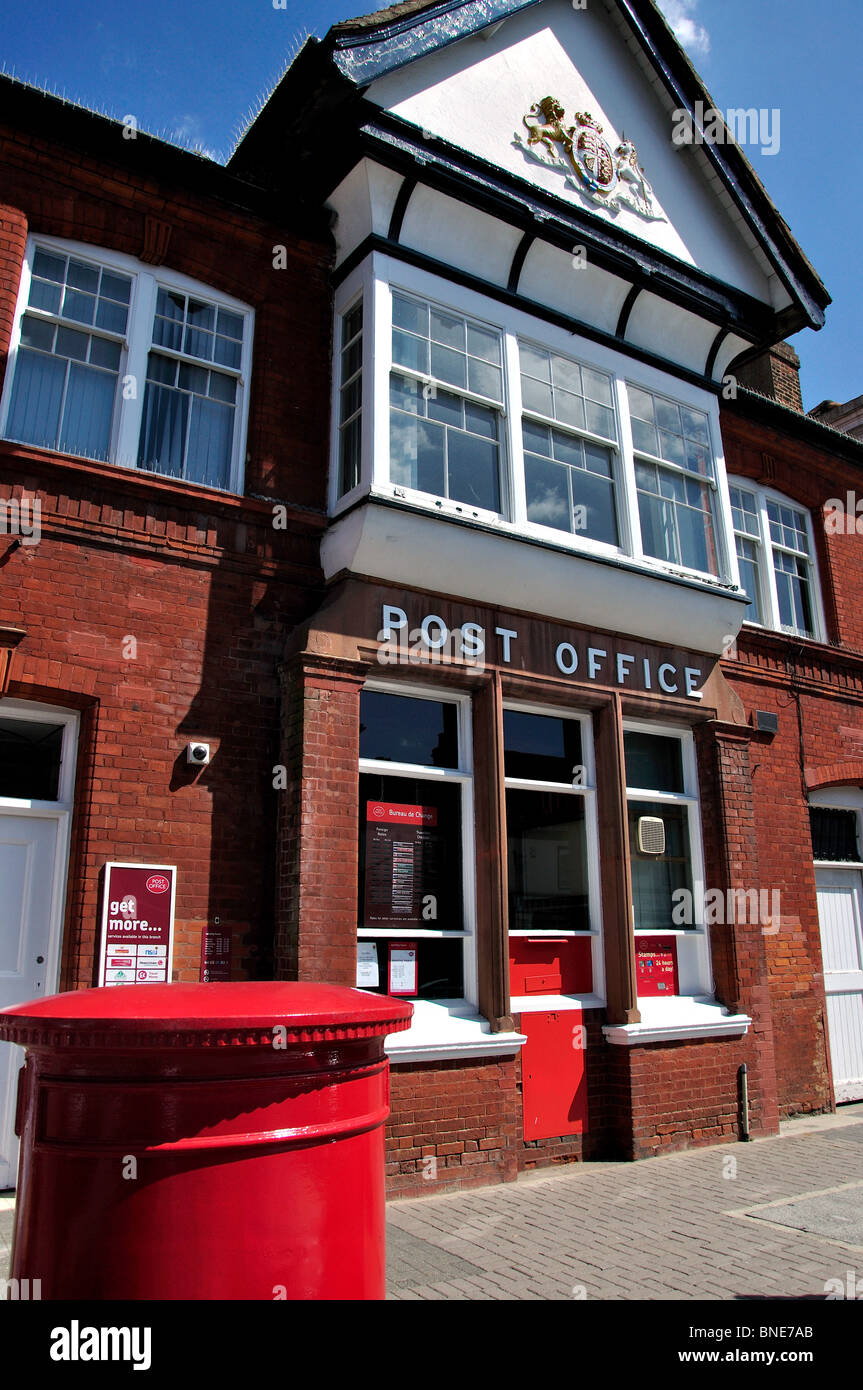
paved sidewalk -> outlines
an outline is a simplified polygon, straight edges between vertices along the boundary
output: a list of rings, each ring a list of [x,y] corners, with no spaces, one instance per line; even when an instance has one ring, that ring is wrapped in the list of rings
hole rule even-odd
[[[780,1138],[712,1148],[629,1164],[571,1165],[469,1193],[394,1202],[388,1206],[388,1255],[390,1298],[419,1300],[706,1299],[824,1298],[828,1280],[859,1280],[863,1297],[863,1106],[854,1106],[834,1116],[788,1122]],[[0,1195],[0,1278],[6,1276],[12,1225],[10,1193]]]
[[[394,1299],[475,1300],[647,1299],[651,1300],[825,1298],[827,1280],[839,1280],[847,1288],[849,1270],[863,1297],[863,1107],[856,1106],[833,1117],[788,1122],[780,1138],[712,1148],[629,1164],[584,1164],[525,1176],[518,1182],[457,1195],[393,1202],[388,1209],[390,1297]]]

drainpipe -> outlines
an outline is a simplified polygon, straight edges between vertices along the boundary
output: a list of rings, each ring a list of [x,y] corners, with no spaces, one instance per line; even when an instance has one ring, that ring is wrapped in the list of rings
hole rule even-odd
[[[740,1142],[749,1142],[751,1138],[750,1131],[749,1108],[748,1075],[747,1063],[742,1063],[738,1070],[740,1098],[741,1126]]]

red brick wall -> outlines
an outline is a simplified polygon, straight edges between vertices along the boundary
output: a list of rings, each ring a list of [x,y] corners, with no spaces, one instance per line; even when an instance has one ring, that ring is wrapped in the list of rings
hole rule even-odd
[[[521,1103],[517,1087],[515,1058],[502,1058],[391,1066],[391,1117],[387,1133],[387,1185],[390,1196],[423,1196],[444,1190],[461,1189],[514,1179],[517,1173],[516,1150],[521,1131]]]
[[[764,935],[776,1061],[778,1102],[782,1114],[829,1109],[832,1103],[822,961],[807,799],[809,789],[832,782],[863,786],[863,660],[859,654],[863,649],[863,534],[826,533],[821,521],[826,500],[860,492],[860,476],[852,464],[789,433],[785,434],[729,411],[722,416],[727,468],[780,491],[811,512],[830,646],[745,628],[723,670],[741,699],[750,724],[757,709],[776,713],[780,725],[776,737],[754,736],[750,752],[760,886],[781,890],[780,931]]]
[[[111,858],[178,864],[176,965],[183,979],[197,979],[202,925],[216,916],[233,936],[236,973],[267,974],[271,966],[272,864],[276,805],[272,773],[278,747],[279,694],[277,672],[286,630],[308,600],[297,576],[316,576],[316,534],[296,518],[291,531],[273,531],[268,506],[233,499],[204,515],[194,488],[181,506],[178,489],[166,487],[160,495],[149,481],[130,475],[122,483],[103,469],[57,465],[28,451],[0,446],[2,466],[16,474],[15,490],[41,499],[43,539],[15,550],[0,573],[0,618],[28,631],[14,658],[10,696],[79,708],[85,721],[78,762],[72,892],[62,981],[69,986],[93,984],[100,865]],[[194,738],[212,744],[212,763],[202,770],[187,767],[184,746]],[[0,479],[0,496],[11,494],[9,483]]]
[[[39,497],[43,539],[8,554],[0,573],[0,620],[27,629],[13,668],[10,696],[78,708],[82,717],[62,983],[67,988],[93,984],[101,865],[111,858],[178,864],[175,970],[181,979],[198,979],[202,930],[216,917],[232,937],[234,975],[272,975],[275,821],[280,698],[277,670],[289,631],[317,603],[321,580],[318,562],[328,460],[331,313],[329,240],[290,221],[276,224],[249,210],[250,191],[197,159],[116,137],[116,155],[87,156],[66,123],[49,139],[0,127],[0,374],[5,365],[28,230],[119,252],[183,273],[256,309],[245,492],[290,502],[287,529],[274,529],[272,503],[226,495],[98,463],[64,460],[38,450],[0,442],[0,496]],[[210,766],[194,771],[185,763],[185,746],[193,738],[212,743]],[[287,269],[273,267],[273,246],[287,247]],[[125,638],[138,642],[134,660],[123,657]],[[174,172],[157,179],[153,166]]]
[[[281,752],[278,760],[286,767],[287,786],[279,795],[276,954],[276,976],[355,986],[357,934],[359,696],[367,671],[358,664],[302,655],[293,659],[285,669]]]

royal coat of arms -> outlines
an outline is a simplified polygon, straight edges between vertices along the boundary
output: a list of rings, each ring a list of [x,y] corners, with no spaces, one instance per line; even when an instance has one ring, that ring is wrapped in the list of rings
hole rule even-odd
[[[576,113],[573,124],[565,124],[565,109],[554,97],[548,96],[532,106],[522,119],[527,135],[516,134],[516,142],[528,155],[549,166],[563,169],[568,174],[567,183],[580,191],[596,204],[618,211],[626,206],[648,220],[664,220],[664,215],[658,209],[652,189],[639,163],[635,145],[624,136],[614,150],[604,137],[602,126],[587,112]]]

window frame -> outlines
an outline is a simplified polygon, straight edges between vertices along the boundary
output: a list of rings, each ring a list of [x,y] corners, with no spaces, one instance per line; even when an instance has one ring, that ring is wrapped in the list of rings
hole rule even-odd
[[[810,792],[807,801],[807,810],[816,809],[854,811],[856,818],[857,845],[860,858],[854,861],[842,860],[820,860],[813,857],[814,868],[822,868],[855,870],[863,872],[863,787],[846,785],[848,786],[831,786]]]
[[[3,392],[0,401],[0,439],[26,448],[125,469],[186,487],[200,487],[222,494],[242,494],[244,485],[249,402],[256,311],[249,305],[188,276],[161,266],[150,266],[133,257],[104,247],[34,233],[28,237],[22,264]],[[90,459],[82,455],[64,455],[61,450],[10,438],[7,433],[23,318],[28,313],[44,322],[58,322],[60,317],[28,306],[35,252],[40,249],[74,258],[133,278],[125,335],[105,334],[112,341],[121,341],[121,356],[114,401],[107,459]],[[167,356],[228,375],[238,383],[229,477],[225,487],[195,481],[138,466],[137,458],[144,413],[149,352],[163,350],[153,339],[157,293],[159,288],[193,297],[243,317],[244,325],[240,365],[237,370],[186,354],[167,352]],[[123,382],[134,376],[137,388],[134,400],[123,398]],[[100,334],[98,329],[69,321],[69,326]]]
[[[432,782],[446,782],[461,788],[461,835],[463,928],[457,931],[442,928],[392,927],[357,927],[357,941],[379,938],[411,940],[462,940],[464,996],[420,1001],[444,1008],[464,1009],[466,1005],[478,1010],[476,850],[475,808],[471,694],[448,689],[444,690],[431,686],[370,678],[365,683],[362,690],[456,705],[457,712],[458,768],[452,769],[358,757],[358,774],[406,777]],[[358,879],[358,893],[364,892],[364,885]],[[359,834],[364,825],[360,815]]]
[[[363,452],[360,483],[346,495],[337,497],[337,414],[341,369],[335,360],[333,374],[330,486],[330,514],[333,522],[361,500],[399,502],[427,515],[466,520],[493,527],[499,534],[538,541],[583,557],[618,557],[629,560],[649,574],[684,576],[711,586],[739,584],[719,420],[719,395],[645,364],[635,363],[631,357],[448,279],[375,250],[336,289],[335,329],[360,291],[364,298],[363,405]],[[391,338],[391,295],[394,290],[426,300],[444,310],[479,321],[503,334],[504,412],[501,461],[501,514],[494,514],[428,494],[404,490],[389,480],[389,380],[392,367]],[[616,461],[615,480],[620,542],[617,546],[528,521],[522,431],[523,406],[518,345],[520,340],[611,377],[618,444],[596,437],[597,444],[610,448]],[[642,547],[632,434],[626,391],[627,383],[707,415],[714,475],[714,534],[720,572],[718,576],[647,556]]]
[[[650,801],[686,807],[689,838],[693,907],[693,925],[689,927],[656,928],[636,926],[634,895],[632,929],[636,951],[639,939],[661,936],[678,941],[678,966],[680,997],[713,998],[714,990],[708,926],[705,914],[705,870],[701,808],[695,742],[692,729],[685,725],[660,723],[628,718],[623,719],[623,733],[635,732],[657,737],[672,738],[680,742],[684,791],[679,793],[655,791],[649,788],[631,787],[626,779],[624,763],[624,797],[628,814],[629,801]],[[631,868],[632,845],[626,867],[632,893]],[[684,975],[696,988],[684,988]],[[681,944],[690,943],[682,953]]]
[[[724,582],[732,571],[732,551],[734,556],[733,568],[736,572],[736,546],[728,547],[727,526],[723,526],[723,497],[720,485],[720,472],[721,448],[717,448],[718,429],[709,411],[693,406],[706,416],[713,477],[701,475],[683,466],[636,448],[632,432],[632,416],[628,393],[630,388],[677,406],[690,406],[680,395],[648,386],[630,369],[627,373],[624,383],[626,425],[629,432],[630,456],[632,463],[632,484],[635,490],[634,505],[638,520],[636,535],[640,558],[665,568],[705,577],[711,582]],[[710,512],[718,570],[716,574],[650,555],[644,550],[639,499],[641,495],[636,474],[637,462],[643,462],[665,471],[706,485],[710,494]]]
[[[580,726],[582,758],[586,776],[585,784],[577,787],[572,784],[508,777],[502,763],[500,771],[504,790],[538,791],[580,797],[584,800],[588,892],[589,930],[555,930],[547,934],[552,938],[590,939],[593,988],[589,995],[578,996],[572,995],[560,996],[568,1000],[579,998],[584,1006],[605,1007],[605,959],[602,900],[601,861],[596,766],[592,716],[586,711],[506,698],[503,702],[503,712],[511,711],[555,719],[568,719]],[[507,900],[506,939],[538,937],[543,933],[531,929],[509,928]],[[518,1011],[531,1010],[531,996],[512,996],[510,1002]],[[512,1004],[512,997],[518,1001],[516,1007]],[[507,846],[509,832],[506,825]]]
[[[758,511],[759,536],[745,536],[760,547],[759,561],[760,595],[762,622],[746,617],[744,625],[807,641],[823,642],[827,640],[820,571],[815,543],[815,534],[811,509],[773,488],[767,487],[743,476],[730,474],[727,479],[730,507],[730,490],[737,487],[755,497]],[[778,505],[789,507],[804,518],[810,553],[806,558],[809,569],[809,578],[813,624],[814,631],[810,634],[780,624],[778,594],[773,557],[774,543],[770,534],[767,504],[771,501]],[[732,517],[732,532],[736,556],[736,542],[738,533],[734,527]],[[776,545],[782,553],[797,554],[784,547]]]
[[[512,509],[508,465],[508,431],[509,400],[505,334],[498,325],[463,311],[437,298],[431,298],[391,282],[386,287],[386,316],[389,327],[387,360],[388,370],[387,440],[391,446],[391,403],[389,399],[389,385],[393,376],[402,374],[405,378],[457,396],[461,399],[495,411],[499,421],[498,448],[498,484],[500,508],[497,512],[458,500],[412,488],[391,481],[389,456],[387,462],[385,485],[394,497],[432,507],[449,515],[464,516],[493,523],[512,518]],[[425,374],[395,363],[392,348],[393,297],[396,293],[425,302],[432,309],[460,317],[500,334],[502,397],[500,403],[480,396],[466,388],[455,387],[434,377],[431,373]]]

